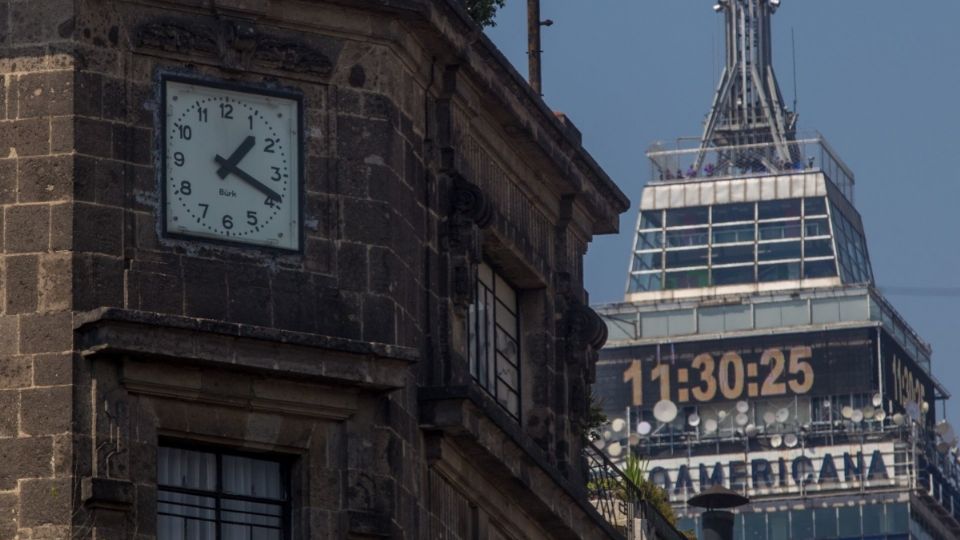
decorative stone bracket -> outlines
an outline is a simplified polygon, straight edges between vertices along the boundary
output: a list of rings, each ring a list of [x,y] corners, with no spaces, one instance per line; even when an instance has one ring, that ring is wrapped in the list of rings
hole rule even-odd
[[[448,247],[450,251],[452,277],[453,281],[452,294],[454,305],[466,309],[474,299],[476,275],[476,266],[482,259],[482,244],[480,230],[492,222],[493,208],[488,196],[477,186],[469,182],[457,173],[448,173],[451,181],[450,214],[448,225]]]

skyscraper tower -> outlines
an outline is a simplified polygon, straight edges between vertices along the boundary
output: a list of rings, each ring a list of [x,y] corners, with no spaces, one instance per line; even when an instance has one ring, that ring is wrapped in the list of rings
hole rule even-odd
[[[650,147],[651,179],[643,189],[624,302],[597,307],[611,334],[598,365],[595,391],[611,422],[596,442],[616,461],[632,453],[648,460],[649,479],[664,488],[688,527],[697,528],[699,512],[684,504],[691,496],[718,483],[752,500],[736,518],[738,540],[793,538],[960,538],[960,484],[953,427],[938,418],[937,403],[950,397],[931,372],[931,350],[875,288],[862,220],[854,205],[854,175],[820,134],[796,131],[797,115],[785,107],[771,62],[771,17],[780,5],[779,0],[720,0],[714,7],[726,21],[726,64],[701,137]]]

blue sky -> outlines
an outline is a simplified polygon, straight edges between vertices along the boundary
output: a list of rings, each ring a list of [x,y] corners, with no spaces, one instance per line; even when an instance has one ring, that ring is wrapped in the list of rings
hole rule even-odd
[[[794,95],[791,29],[796,37],[799,130],[819,130],[857,176],[855,203],[863,217],[877,286],[891,290],[887,298],[934,350],[934,373],[955,396],[946,407],[949,420],[960,421],[960,170],[960,1],[905,2],[901,0],[785,0],[774,18],[775,67],[786,102],[792,103]],[[568,114],[584,135],[584,145],[635,204],[650,171],[643,153],[652,142],[699,134],[717,82],[723,44],[722,16],[713,13],[711,0],[542,0],[541,16],[556,23],[543,30],[544,99],[551,108]],[[621,234],[596,238],[586,260],[586,283],[593,303],[622,300],[635,217],[634,208],[621,217]],[[526,1],[508,0],[488,34],[522,73],[526,73]],[[906,294],[903,287],[947,289]]]

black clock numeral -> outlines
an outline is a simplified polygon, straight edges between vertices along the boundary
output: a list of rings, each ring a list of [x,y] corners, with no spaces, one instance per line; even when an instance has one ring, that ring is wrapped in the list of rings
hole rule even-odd
[[[274,174],[271,178],[271,180],[276,181],[280,181],[282,178],[281,172],[280,168],[272,166],[271,167],[272,171],[273,169]]]
[[[269,153],[275,153],[273,149],[275,145],[279,142],[275,139],[270,138],[266,138],[265,141],[266,141],[266,145],[264,149],[264,152]]]
[[[198,111],[198,120],[206,123],[208,120],[208,109],[206,108],[198,108],[197,113]]]
[[[183,153],[181,152],[175,152],[174,155],[174,161],[175,165],[179,166],[183,166],[185,163],[185,158]]]
[[[249,129],[253,130],[253,115],[249,115],[248,117],[249,125]]]
[[[201,218],[205,218],[209,209],[209,204],[201,203],[200,202],[198,206],[202,208],[203,210],[201,217]]]
[[[185,180],[181,182],[179,192],[184,195],[188,196],[192,194],[192,187],[189,181]]]
[[[221,118],[229,119],[233,119],[233,105],[222,103],[219,105],[221,113]]]
[[[233,228],[233,220],[232,216],[228,215],[224,215],[222,219],[222,224],[224,228],[229,230]]]
[[[269,207],[271,208],[275,208],[277,203],[277,201],[272,198],[268,197],[264,200],[264,205]]]
[[[190,140],[192,137],[192,130],[189,125],[185,125],[175,124],[179,132],[179,137],[183,140]]]
[[[248,225],[255,226],[259,223],[258,222],[257,216],[255,211],[248,211],[247,214],[247,221]]]

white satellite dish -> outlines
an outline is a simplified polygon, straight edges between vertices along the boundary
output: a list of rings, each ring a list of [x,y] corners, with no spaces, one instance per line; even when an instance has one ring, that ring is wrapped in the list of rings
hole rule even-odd
[[[924,401],[921,405],[920,409],[923,414],[927,414],[929,411],[930,407],[929,402]]]
[[[728,413],[726,411],[722,410],[721,410],[717,412],[718,418],[721,421],[725,419]]]
[[[938,443],[937,442],[936,448],[938,452],[942,454],[946,454],[950,449],[951,445],[946,442],[942,441]]]
[[[776,414],[772,411],[768,411],[763,414],[763,420],[765,425],[770,426],[776,422]]]
[[[651,433],[652,429],[652,425],[648,422],[642,420],[638,425],[637,431],[640,435],[645,436]]]
[[[863,418],[869,420],[874,418],[876,413],[876,409],[872,406],[868,405],[862,409]]]
[[[607,452],[609,456],[613,457],[617,457],[621,454],[623,449],[621,444],[618,442],[612,442],[607,448]]]
[[[757,426],[751,423],[746,425],[744,429],[745,434],[749,437],[753,437],[756,436],[757,432]]]
[[[847,419],[851,419],[853,415],[854,409],[850,406],[844,406],[841,410],[841,414],[843,418]]]
[[[747,413],[749,410],[749,403],[746,401],[741,400],[737,402],[736,406],[736,410],[740,413]]]
[[[687,418],[688,425],[692,427],[696,427],[700,425],[701,421],[700,417],[697,413],[693,413]]]
[[[718,428],[718,424],[717,420],[711,418],[705,420],[703,427],[704,433],[708,434],[716,432]]]
[[[770,439],[770,443],[771,447],[775,448],[779,448],[783,443],[783,437],[779,434],[774,434]]]
[[[678,412],[676,404],[669,400],[661,400],[654,405],[654,417],[660,422],[665,423],[669,423],[676,419]]]
[[[784,436],[783,441],[785,446],[789,448],[793,448],[797,446],[798,442],[798,437],[794,434],[791,433]]]
[[[875,413],[874,418],[876,420],[880,422],[883,422],[886,418],[887,417],[886,412],[881,409]]]
[[[778,423],[784,423],[788,421],[790,414],[789,409],[785,408],[781,408],[775,413],[775,418]]]
[[[622,418],[614,418],[611,423],[612,430],[615,432],[621,432],[625,430],[626,426],[626,421]]]
[[[905,418],[903,414],[899,413],[895,413],[892,418],[893,423],[898,426],[902,426],[905,422]]]
[[[602,432],[602,436],[603,440],[610,441],[613,437],[613,432],[609,430],[605,430]]]
[[[738,413],[735,418],[736,424],[739,426],[744,426],[748,424],[749,422],[749,417],[744,413]]]
[[[940,420],[935,426],[935,431],[942,436],[952,429],[949,424],[946,420]]]
[[[628,439],[630,446],[634,446],[639,444],[641,439],[639,434],[637,433],[631,433]]]
[[[862,422],[864,418],[864,414],[861,410],[857,409],[857,410],[852,411],[851,418],[850,418],[854,423],[858,423]]]
[[[594,444],[596,448],[602,450],[606,445],[606,443],[602,438],[595,441],[594,440]]]
[[[872,403],[874,407],[880,407],[882,404],[882,397],[880,393],[876,393],[872,398]]]

